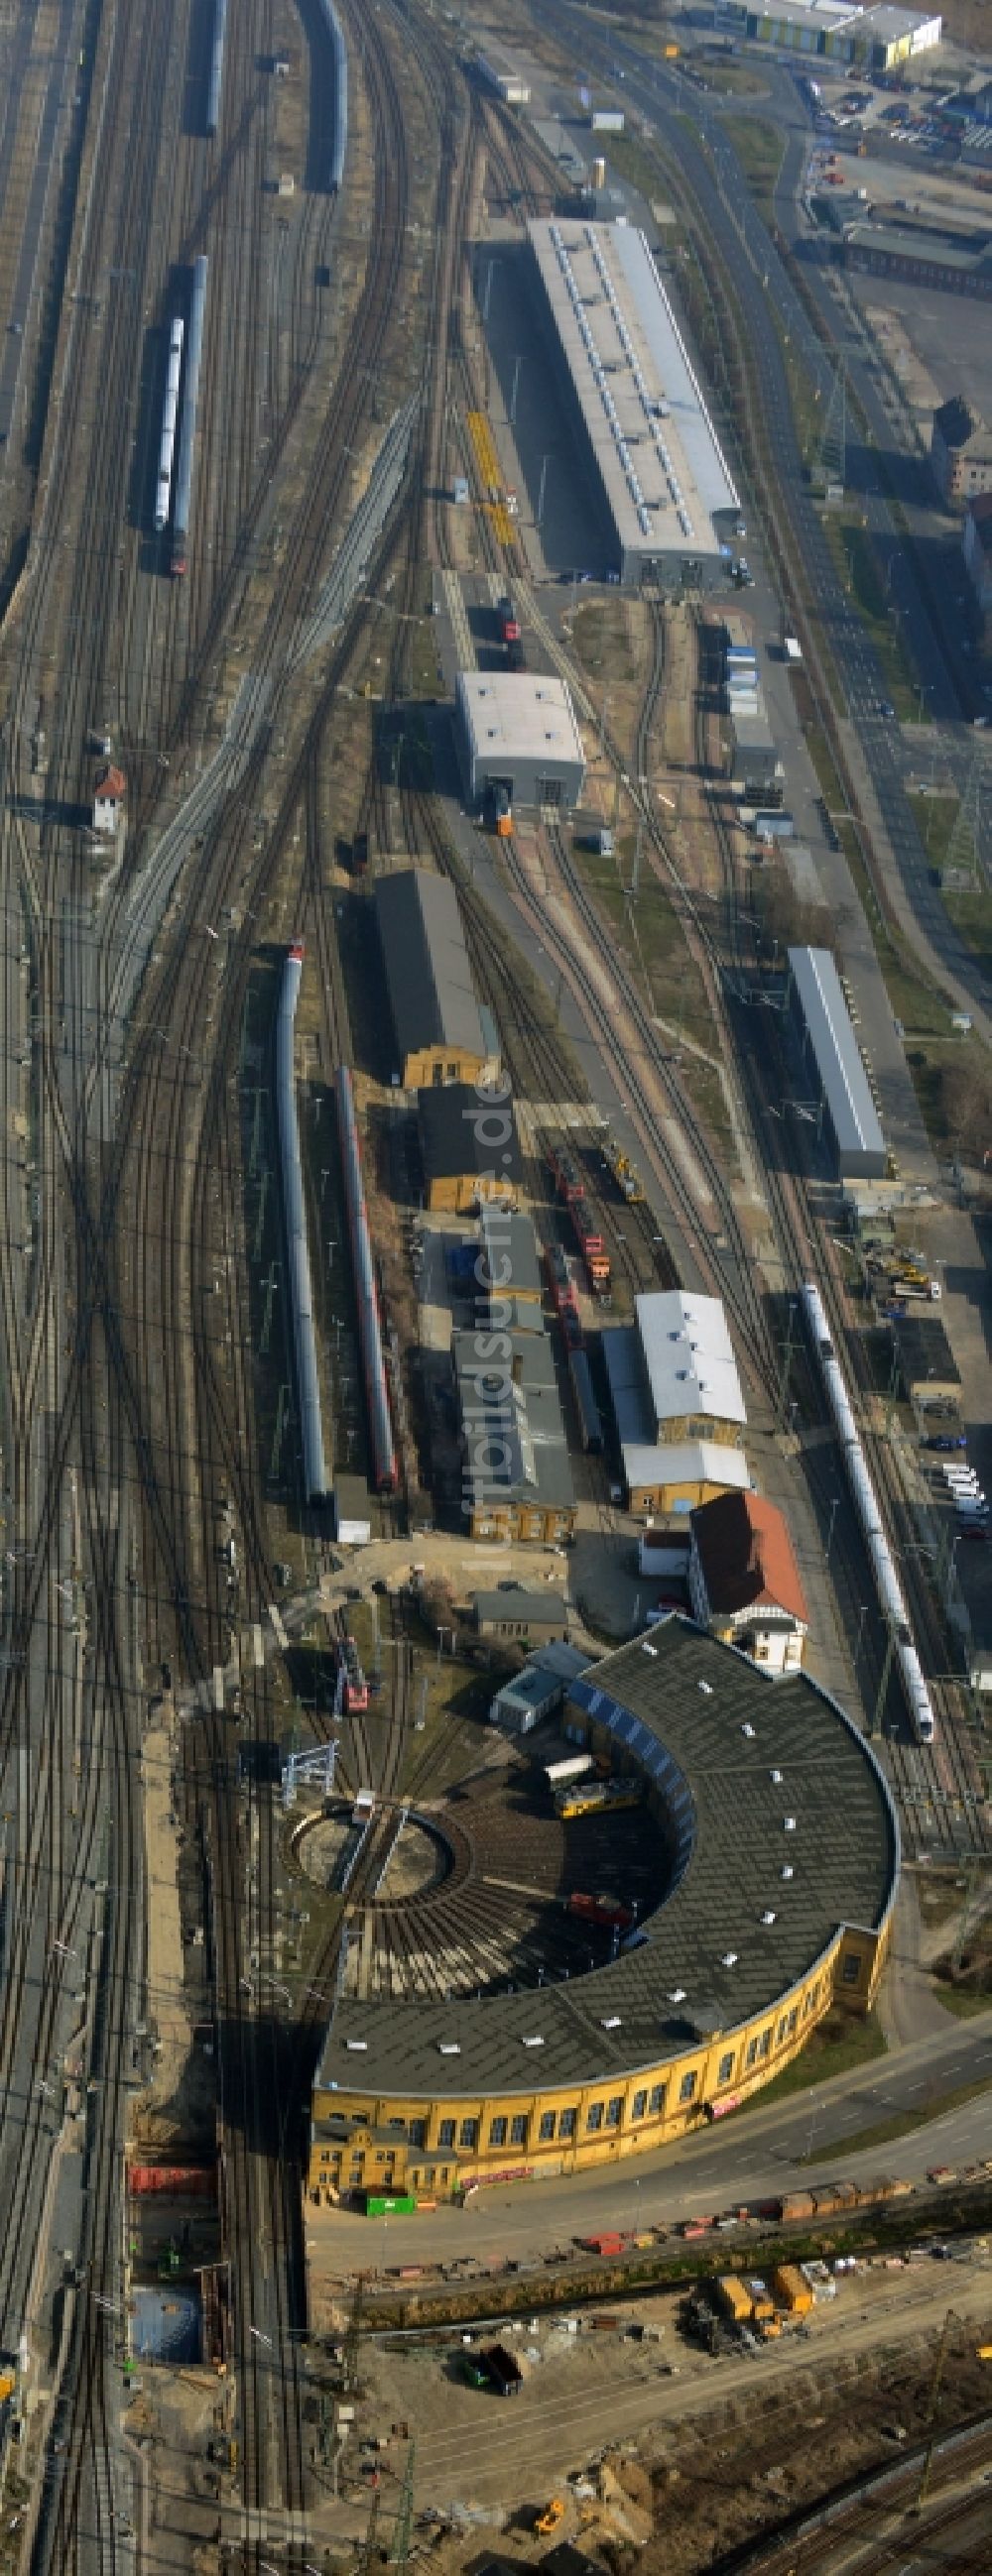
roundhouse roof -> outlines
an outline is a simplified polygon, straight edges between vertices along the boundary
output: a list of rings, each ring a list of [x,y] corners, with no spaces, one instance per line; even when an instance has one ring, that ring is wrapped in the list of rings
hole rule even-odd
[[[842,1926],[880,1927],[893,1900],[898,1870],[898,1826],[882,1774],[869,1747],[840,1709],[805,1673],[772,1681],[739,1652],[707,1638],[692,1622],[674,1615],[570,1685],[572,1707],[589,1713],[654,1778],[665,1801],[673,1857],[669,1894],[643,1925],[647,1941],[605,1967],[566,1982],[473,2000],[342,1999],[328,2031],[316,2079],[319,2088],[424,2097],[514,2094],[607,2081],[691,2052],[694,2045],[761,2015],[813,1968]]]

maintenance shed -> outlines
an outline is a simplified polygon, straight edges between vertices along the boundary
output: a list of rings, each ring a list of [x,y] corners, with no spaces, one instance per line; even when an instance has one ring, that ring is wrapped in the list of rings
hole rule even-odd
[[[802,1047],[804,1066],[822,1107],[823,1124],[831,1139],[839,1177],[883,1178],[886,1170],[885,1141],[833,956],[825,949],[791,948],[788,953],[791,1004]]]
[[[505,810],[551,806],[573,808],[582,799],[586,761],[568,685],[556,675],[474,671],[459,673],[456,686],[457,739],[467,798],[474,804],[496,803]]]
[[[396,1078],[405,1087],[475,1082],[496,1072],[493,1032],[486,1029],[475,994],[455,889],[448,879],[422,868],[401,868],[376,878],[374,901],[395,1043]]]
[[[611,522],[617,571],[624,586],[638,589],[647,578],[669,595],[724,586],[729,573],[728,556],[720,550],[736,524],[740,502],[676,314],[643,233],[627,222],[598,223],[563,218],[528,222],[528,236],[553,343],[560,354],[572,410]]]
[[[606,1758],[617,1781],[639,1784],[670,1861],[664,1897],[637,1921],[638,1943],[584,1976],[489,1995],[446,1998],[442,1986],[415,1999],[383,1994],[336,2000],[314,2081],[307,2189],[319,2200],[335,2188],[334,2161],[319,2128],[332,2114],[393,2124],[408,2189],[456,2188],[507,2176],[507,2147],[519,2173],[550,2175],[667,2146],[734,2108],[792,2060],[831,2007],[864,2012],[873,2000],[886,1955],[898,1876],[899,1824],[873,1749],[836,1703],[800,1670],[773,1683],[758,1666],[675,1615],[571,1683],[569,1713],[591,1755]],[[587,1818],[565,1828],[579,1853],[592,1829]]]
[[[502,1121],[506,1139],[494,1153],[488,1121],[486,1085],[457,1082],[418,1090],[417,1111],[425,1205],[434,1213],[469,1214],[492,1200],[510,1203],[522,1178],[522,1162],[512,1103],[505,1102],[502,1091],[492,1092],[493,1114]]]

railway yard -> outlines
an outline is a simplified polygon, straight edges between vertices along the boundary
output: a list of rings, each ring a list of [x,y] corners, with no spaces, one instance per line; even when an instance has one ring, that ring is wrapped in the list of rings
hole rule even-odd
[[[990,1181],[972,1129],[948,1135],[920,1078],[917,1017],[978,1098],[992,1011],[958,914],[940,915],[896,759],[873,752],[881,671],[856,605],[814,563],[794,423],[819,399],[781,320],[798,292],[780,236],[692,126],[692,87],[590,21],[582,81],[627,104],[627,136],[608,177],[577,68],[567,0],[483,31],[416,0],[16,0],[1,14],[0,107],[0,2576],[326,2576],[431,2555],[444,2573],[535,2562],[553,2540],[553,2576],[767,2568],[768,2574],[987,2567]],[[748,1532],[746,1566],[717,1566],[706,1532]],[[970,701],[941,729],[962,778]],[[975,885],[989,861],[973,797]]]

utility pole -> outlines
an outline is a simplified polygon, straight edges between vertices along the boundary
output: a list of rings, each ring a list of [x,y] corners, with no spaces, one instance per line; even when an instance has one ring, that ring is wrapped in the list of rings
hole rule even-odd
[[[951,2325],[955,2317],[954,2309],[949,2308],[945,2316],[932,2377],[927,2422],[928,2439],[918,2488],[911,2511],[918,2513],[922,2511],[929,2489],[935,2440],[935,2423],[940,2390],[947,2354]]]
[[[255,1233],[253,1257],[257,1264],[260,1257],[264,1226],[269,1177],[267,1165],[263,1165],[261,1176],[259,1201]]]
[[[797,1308],[797,1300],[793,1297],[789,1302],[786,1340],[784,1345],[782,1371],[779,1385],[777,1409],[780,1416],[785,1420],[787,1409],[787,1397],[792,1355],[796,1345],[793,1329]]]
[[[376,2554],[377,2533],[379,2513],[379,2490],[377,2486],[373,2492],[368,2523],[364,2541],[361,2546],[358,2559],[358,2576],[368,2576]]]
[[[272,1307],[277,1285],[276,1266],[273,1261],[265,1283],[265,1302],[259,1349],[262,1357],[268,1354],[271,1329]]]
[[[288,1407],[288,1387],[284,1382],[279,1389],[276,1420],[270,1462],[270,1479],[274,1483],[278,1478],[282,1441]]]
[[[346,2394],[358,2394],[360,2385],[359,2374],[360,2339],[364,2308],[365,2286],[365,2276],[360,2272],[356,2277],[346,2334],[343,2364],[343,2386]]]
[[[397,2576],[405,2576],[408,2564],[413,2519],[415,2443],[411,2440],[408,2449],[394,2532],[393,2558]]]
[[[888,1688],[897,1639],[895,1625],[889,1620],[886,1650],[879,1687],[874,1708],[870,1732],[872,1739],[876,1738],[881,1732],[881,1720]]]

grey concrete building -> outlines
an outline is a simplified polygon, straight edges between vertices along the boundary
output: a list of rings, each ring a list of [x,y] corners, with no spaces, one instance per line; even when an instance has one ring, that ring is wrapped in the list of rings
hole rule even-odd
[[[612,525],[619,579],[633,589],[647,579],[670,595],[722,586],[730,569],[724,547],[732,538],[740,500],[690,357],[683,330],[643,234],[628,223],[596,223],[566,218],[530,221],[528,234],[539,286],[582,437]]]
[[[881,1179],[886,1173],[886,1148],[879,1118],[833,957],[828,950],[795,947],[788,952],[791,1003],[808,1078],[821,1105],[821,1120],[833,1147],[838,1173],[843,1178]]]
[[[583,794],[586,760],[568,686],[557,676],[487,671],[458,674],[456,701],[458,747],[467,800],[478,805],[495,803],[501,811],[548,806],[574,808]]]

